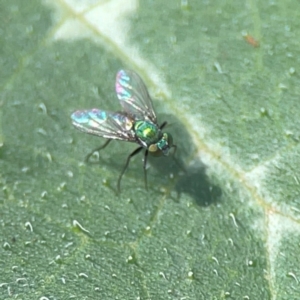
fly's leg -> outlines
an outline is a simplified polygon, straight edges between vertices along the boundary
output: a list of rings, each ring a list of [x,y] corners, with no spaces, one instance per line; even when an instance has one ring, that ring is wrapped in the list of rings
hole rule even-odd
[[[142,146],[140,147],[139,147],[132,152],[127,158],[126,162],[120,174],[118,179],[117,188],[118,194],[120,194],[120,186],[122,177],[124,174],[129,164],[131,158],[140,152],[143,148]]]
[[[171,148],[175,148],[173,153],[173,157],[175,157],[175,154],[177,150],[177,145],[172,145]]]
[[[113,139],[108,139],[104,144],[99,147],[98,147],[93,150],[86,156],[84,161],[87,162],[88,162],[90,158],[93,154],[94,152],[98,152],[106,147],[112,140]]]
[[[167,125],[167,122],[165,120],[160,126],[159,128],[162,129]]]
[[[179,161],[180,160],[176,159],[175,154],[177,150],[177,145],[172,145],[171,148],[174,148],[174,151],[172,155],[173,159],[178,167],[182,170],[185,172],[183,173],[187,173],[186,169],[184,167]],[[159,128],[162,129],[167,125],[167,122],[166,121],[162,123]]]
[[[143,165],[144,173],[145,189],[148,190],[147,181],[147,169],[146,171],[147,164],[147,160],[149,151],[147,150],[146,149],[144,156],[144,163]]]
[[[175,148],[173,153],[172,156],[173,159],[178,167],[185,173],[187,173],[187,171],[183,165],[175,156],[175,154],[177,150],[177,145],[172,145],[172,148]]]

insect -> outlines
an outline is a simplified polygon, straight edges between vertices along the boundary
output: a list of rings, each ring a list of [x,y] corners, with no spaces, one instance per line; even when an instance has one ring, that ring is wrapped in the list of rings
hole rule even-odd
[[[87,155],[86,162],[94,152],[102,150],[113,140],[118,140],[132,142],[140,146],[128,155],[126,162],[119,176],[117,186],[118,193],[120,193],[120,187],[122,178],[129,164],[131,158],[140,152],[145,148],[143,165],[145,185],[147,190],[147,174],[146,169],[148,154],[156,156],[168,155],[172,146],[175,152],[177,147],[173,143],[172,135],[161,130],[167,125],[167,121],[158,126],[156,114],[150,97],[147,89],[143,81],[137,73],[127,70],[120,70],[116,76],[115,88],[117,96],[123,109],[121,112],[111,112],[95,108],[88,110],[78,110],[71,115],[73,125],[82,132],[106,138],[108,139],[104,144],[97,148]]]

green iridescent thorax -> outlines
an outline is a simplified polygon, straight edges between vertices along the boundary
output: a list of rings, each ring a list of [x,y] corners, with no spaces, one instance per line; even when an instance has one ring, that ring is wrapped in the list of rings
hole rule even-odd
[[[152,144],[156,143],[161,139],[162,135],[161,130],[154,124],[150,122],[146,121],[136,121],[134,125],[134,129],[136,136],[148,146]]]
[[[155,156],[168,155],[173,143],[171,134],[166,133],[162,133],[160,129],[154,124],[150,122],[144,121],[136,121],[133,127],[134,127],[135,133],[137,137],[144,145],[144,146],[148,148],[149,152]]]

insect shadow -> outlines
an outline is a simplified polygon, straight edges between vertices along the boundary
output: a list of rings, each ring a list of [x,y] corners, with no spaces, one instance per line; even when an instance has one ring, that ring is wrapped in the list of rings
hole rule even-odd
[[[158,117],[162,120],[168,120],[168,124],[165,128],[165,131],[170,132],[174,138],[174,142],[177,146],[177,151],[173,157],[173,153],[169,155],[168,159],[150,158],[151,165],[163,176],[172,174],[174,177],[174,186],[177,193],[177,198],[180,198],[181,194],[185,193],[191,196],[199,206],[206,206],[220,202],[222,191],[220,187],[212,182],[206,173],[207,166],[198,158],[193,158],[197,150],[188,131],[177,117],[170,115],[161,115]],[[186,162],[191,159],[191,164]]]
[[[173,115],[166,114],[162,114],[158,116],[160,120],[168,120],[168,123],[165,128],[166,132],[171,133],[177,146],[176,152],[171,152],[168,157],[154,157],[149,154],[148,161],[151,167],[148,171],[152,184],[148,187],[155,190],[157,186],[153,180],[157,181],[157,183],[162,183],[163,178],[167,178],[170,182],[170,173],[173,177],[170,189],[174,189],[177,194],[175,199],[178,200],[182,194],[188,194],[194,199],[196,204],[200,206],[206,206],[220,202],[222,192],[220,187],[213,183],[206,173],[207,166],[198,158],[193,158],[197,150],[193,143],[188,131],[179,119]],[[88,159],[92,152],[86,157],[86,161],[90,164],[99,164],[98,160]],[[137,170],[144,165],[137,162],[133,164]],[[102,149],[99,154],[99,159],[101,160],[102,151],[108,150],[106,149]],[[119,168],[123,164],[113,164],[115,168]],[[143,153],[139,153],[140,159],[143,157]],[[113,143],[124,143],[119,141],[113,141]],[[153,173],[157,173],[158,175],[153,175]],[[187,162],[191,159],[191,163]],[[105,146],[106,142],[102,145]],[[167,181],[164,182],[168,185]]]

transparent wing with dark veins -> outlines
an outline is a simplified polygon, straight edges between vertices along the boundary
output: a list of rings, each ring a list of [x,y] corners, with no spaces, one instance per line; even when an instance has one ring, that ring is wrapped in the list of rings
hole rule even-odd
[[[122,140],[136,142],[135,134],[132,129],[133,121],[131,118],[124,113],[107,112],[102,110],[96,109],[90,109],[92,110],[75,111],[71,116],[73,125],[78,129],[83,132],[94,135],[103,137],[105,138]]]
[[[156,115],[153,106],[152,101],[150,97],[147,89],[143,81],[138,74],[132,71],[126,70],[120,70],[117,74],[115,87],[118,98],[125,112],[133,116],[134,120],[149,120],[156,124],[157,122]]]

